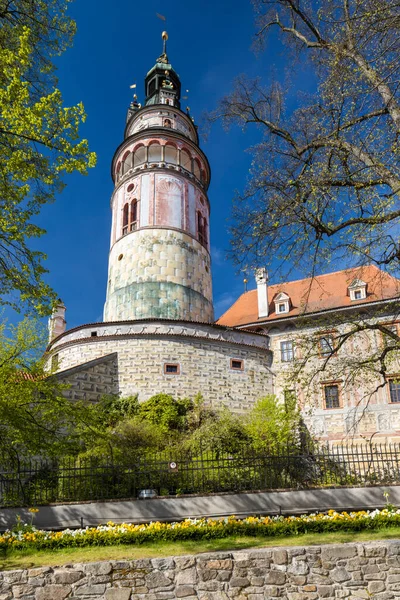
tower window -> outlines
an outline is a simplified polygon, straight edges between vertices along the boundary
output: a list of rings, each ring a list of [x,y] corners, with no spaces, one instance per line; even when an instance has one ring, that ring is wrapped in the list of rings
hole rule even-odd
[[[149,154],[149,159],[148,157],[149,162],[160,162],[161,160],[161,146],[158,144],[153,144],[151,145],[150,145],[148,150]]]
[[[232,370],[243,371],[244,369],[244,361],[239,359],[231,359],[230,362],[230,367]]]
[[[123,218],[122,235],[126,235],[128,233],[137,230],[137,220],[138,215],[137,200],[133,199],[130,203],[125,203],[123,211]]]
[[[127,202],[124,206],[123,211],[123,220],[122,231],[122,235],[124,235],[128,233],[129,215],[129,205]]]
[[[143,146],[141,146],[135,150],[134,157],[133,166],[136,167],[144,163],[146,159],[146,148]]]
[[[197,215],[197,222],[198,238],[200,243],[206,247],[207,247],[207,220],[202,216],[200,212],[198,212]]]
[[[187,151],[186,150],[182,150],[181,153],[181,166],[185,169],[191,172],[192,168],[191,167],[191,157]]]
[[[129,230],[133,231],[137,229],[137,201],[135,198],[131,203],[130,217]]]
[[[164,374],[169,374],[167,375],[176,374],[180,374],[180,365],[177,363],[164,363]]]

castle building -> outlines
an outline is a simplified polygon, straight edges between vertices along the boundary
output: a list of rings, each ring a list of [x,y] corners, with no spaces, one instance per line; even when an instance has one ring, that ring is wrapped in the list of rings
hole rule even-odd
[[[142,107],[135,96],[129,108],[122,142],[115,152],[111,169],[114,186],[111,202],[112,219],[107,288],[103,322],[87,324],[66,331],[65,306],[60,302],[49,321],[50,341],[47,349],[48,363],[59,379],[71,384],[66,393],[71,399],[96,401],[104,394],[138,395],[140,402],[158,393],[191,398],[200,392],[207,403],[215,407],[226,406],[235,411],[246,411],[261,397],[274,393],[284,401],[288,394],[297,397],[303,410],[305,421],[315,435],[334,442],[348,436],[376,436],[391,439],[400,437],[400,363],[394,355],[388,374],[353,368],[356,357],[377,355],[387,342],[380,329],[361,331],[336,349],[337,340],[354,325],[354,318],[385,325],[398,333],[399,281],[374,267],[347,270],[278,285],[269,285],[265,268],[256,272],[257,289],[244,293],[224,315],[214,322],[209,238],[210,204],[207,193],[211,176],[209,163],[199,144],[197,129],[189,113],[180,109],[181,82],[167,55],[167,35],[164,31],[162,53],[145,77],[145,101]]]
[[[262,334],[214,324],[209,236],[210,205],[207,193],[211,175],[207,158],[199,146],[197,129],[189,113],[181,110],[180,101],[181,83],[178,75],[170,63],[166,51],[167,34],[163,32],[163,53],[145,77],[145,101],[142,107],[135,97],[128,110],[123,140],[114,155],[111,172],[115,186],[111,200],[112,221],[107,290],[103,322],[85,325],[65,331],[65,307],[60,303],[50,320],[49,363],[61,379],[70,382],[69,396],[73,399],[97,400],[103,394],[139,395],[141,401],[157,393],[193,397],[199,392],[214,406],[227,404],[240,411],[252,405],[254,399],[272,392],[273,380],[268,337]]]

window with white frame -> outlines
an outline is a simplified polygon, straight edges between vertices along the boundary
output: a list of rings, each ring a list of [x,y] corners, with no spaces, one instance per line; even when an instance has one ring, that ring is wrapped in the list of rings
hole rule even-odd
[[[284,292],[280,292],[274,299],[275,307],[275,311],[278,315],[279,314],[289,313],[290,307],[290,300],[289,296],[285,293]]]
[[[292,362],[294,359],[294,348],[293,341],[291,340],[288,340],[280,342],[281,360],[283,362]]]
[[[350,296],[350,300],[353,301],[361,300],[366,298],[366,291],[367,283],[359,279],[355,279],[348,287],[348,291]]]

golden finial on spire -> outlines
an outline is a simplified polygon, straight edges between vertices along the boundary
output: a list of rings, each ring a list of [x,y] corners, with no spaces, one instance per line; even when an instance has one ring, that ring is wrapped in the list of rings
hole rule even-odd
[[[166,55],[166,43],[168,39],[168,35],[166,31],[164,31],[162,32],[163,48],[163,54]]]

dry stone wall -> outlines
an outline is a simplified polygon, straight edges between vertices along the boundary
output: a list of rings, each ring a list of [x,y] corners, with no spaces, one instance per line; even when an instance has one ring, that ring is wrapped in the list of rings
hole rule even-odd
[[[66,565],[58,568],[41,568],[4,572],[0,573],[0,600],[69,600],[73,598],[84,600],[166,600],[177,598],[209,600],[255,600],[280,599],[295,600],[340,599],[359,600],[363,599],[387,600],[400,597],[400,540],[375,543],[266,549],[255,551],[204,554],[193,556]]]

